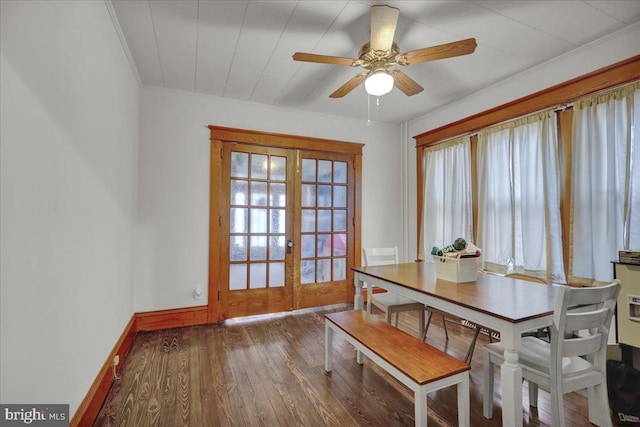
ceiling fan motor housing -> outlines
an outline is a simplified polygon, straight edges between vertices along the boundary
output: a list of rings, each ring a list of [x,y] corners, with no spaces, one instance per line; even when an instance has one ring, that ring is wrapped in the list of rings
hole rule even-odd
[[[399,51],[397,43],[393,42],[391,49],[387,51],[378,51],[372,50],[370,46],[370,42],[366,42],[362,47],[359,54],[359,59],[366,62],[375,62],[391,60],[397,55],[399,54]]]

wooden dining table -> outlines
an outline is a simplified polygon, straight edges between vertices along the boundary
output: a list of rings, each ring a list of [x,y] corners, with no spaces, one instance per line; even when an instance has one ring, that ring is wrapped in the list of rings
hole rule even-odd
[[[557,287],[496,275],[479,272],[474,282],[456,283],[437,278],[433,263],[425,262],[366,267],[353,267],[355,291],[354,298],[354,308],[363,309],[363,284],[367,283],[367,301],[371,300],[373,287],[379,287],[499,332],[501,341],[505,349],[504,362],[501,366],[502,408],[502,421],[504,426],[523,426],[522,384],[522,370],[518,363],[518,353],[521,347],[521,334],[526,331],[535,330],[551,324],[557,295]]]

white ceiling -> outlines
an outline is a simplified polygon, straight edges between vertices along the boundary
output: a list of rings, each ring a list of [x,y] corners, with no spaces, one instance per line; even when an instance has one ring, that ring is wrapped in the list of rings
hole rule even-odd
[[[369,40],[370,6],[381,2],[353,0],[347,1],[307,1],[112,0],[113,7],[143,84],[177,89],[271,105],[363,119],[367,119],[367,96],[362,84],[342,99],[330,99],[328,95],[363,69],[322,64],[295,62],[291,57],[296,51],[356,58],[362,45]],[[640,0],[610,0],[566,1],[431,0],[427,1],[390,1],[385,3],[401,9],[395,39],[402,52],[474,37],[478,45],[474,54],[402,67],[403,71],[426,89],[409,98],[396,89],[381,98],[379,107],[371,100],[370,119],[392,123],[399,123],[419,116],[636,22],[640,21]]]

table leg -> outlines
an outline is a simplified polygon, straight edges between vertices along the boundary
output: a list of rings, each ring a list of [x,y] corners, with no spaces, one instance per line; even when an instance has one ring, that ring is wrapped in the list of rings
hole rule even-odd
[[[354,276],[354,286],[355,290],[354,299],[354,309],[364,310],[364,304],[362,294],[363,282],[360,277],[360,274],[356,272]],[[364,364],[364,354],[358,350],[356,353],[356,360],[358,364]]]
[[[366,310],[368,313],[372,313],[372,309],[373,305],[372,303],[373,295],[373,286],[367,285],[367,306]],[[389,316],[387,321],[390,323],[391,321],[391,316]],[[388,314],[389,315],[389,311]]]
[[[325,372],[331,372],[332,368],[332,343],[333,331],[329,325],[329,321],[325,320]]]
[[[354,309],[358,309],[362,310],[364,308],[364,304],[362,294],[363,282],[360,278],[359,272],[354,274],[354,286],[355,290],[354,299]]]
[[[504,362],[501,366],[502,405],[502,420],[504,426],[522,427],[523,423],[522,392],[522,370],[518,363],[518,352],[505,346]]]

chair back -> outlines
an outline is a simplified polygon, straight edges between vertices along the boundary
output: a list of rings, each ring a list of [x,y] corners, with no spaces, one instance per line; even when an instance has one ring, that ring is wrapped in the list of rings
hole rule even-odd
[[[604,372],[609,329],[620,289],[619,281],[615,281],[605,286],[580,288],[565,286],[559,286],[559,292],[551,328],[551,378],[562,376],[562,357],[585,356],[588,361],[592,363],[595,369]]]
[[[363,248],[364,267],[370,266],[389,265],[398,263],[398,247],[386,247],[384,248]]]

